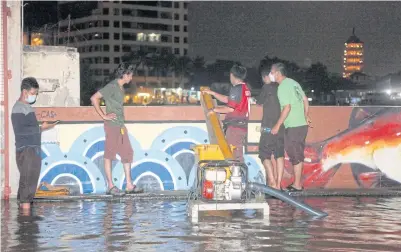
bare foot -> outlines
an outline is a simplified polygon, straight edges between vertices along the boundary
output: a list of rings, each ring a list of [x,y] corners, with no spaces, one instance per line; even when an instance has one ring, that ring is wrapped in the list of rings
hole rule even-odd
[[[126,186],[126,190],[129,191],[131,191],[135,189],[135,186],[132,184],[127,184]]]

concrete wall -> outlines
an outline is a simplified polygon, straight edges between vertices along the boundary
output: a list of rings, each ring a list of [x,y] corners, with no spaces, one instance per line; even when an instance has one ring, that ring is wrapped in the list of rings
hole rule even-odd
[[[384,187],[401,188],[401,155],[399,151],[401,144],[401,108],[395,107],[312,107],[310,111],[313,125],[308,134],[305,152],[305,166],[303,178],[305,188],[377,188]],[[132,166],[132,179],[148,191],[188,189],[192,184],[194,176],[194,155],[191,149],[191,145],[208,143],[209,141],[201,107],[196,106],[180,107],[127,107],[125,111],[126,123],[134,150],[134,162]],[[106,188],[103,166],[104,134],[102,123],[93,108],[37,108],[37,116],[39,120],[59,120],[63,121],[54,130],[47,132],[43,135],[41,180],[54,184],[62,184],[70,186],[75,193],[104,193]],[[264,170],[257,155],[258,149],[259,134],[255,129],[260,123],[262,112],[260,107],[253,105],[249,127],[245,160],[249,168],[251,180],[264,183]],[[116,185],[123,188],[125,184],[122,164],[118,161],[114,164],[113,175]],[[293,179],[291,166],[286,160],[286,165],[283,186],[289,185]],[[13,187],[14,197],[17,187]]]
[[[74,107],[80,105],[80,79],[79,54],[76,48],[72,48],[53,46],[37,46],[33,47],[25,45],[23,55],[23,77],[34,77],[38,80],[40,87],[40,94],[35,105],[36,106]]]

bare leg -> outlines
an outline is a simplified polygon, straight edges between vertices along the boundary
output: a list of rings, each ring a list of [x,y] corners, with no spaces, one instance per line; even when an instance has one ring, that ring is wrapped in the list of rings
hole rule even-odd
[[[293,186],[294,187],[297,189],[302,189],[302,185],[301,182],[303,166],[303,162],[301,162],[296,165],[294,165],[294,170],[295,180]]]
[[[29,210],[31,206],[31,204],[29,203],[21,203],[20,205],[21,209],[25,210]]]
[[[124,170],[126,179],[126,189],[129,191],[133,190],[134,188],[132,181],[131,174],[131,164],[129,163],[124,163],[123,166],[124,166]]]
[[[276,188],[276,178],[274,176],[273,166],[271,160],[266,159],[263,161],[263,165],[265,169],[266,173],[266,177],[267,185],[271,187]]]
[[[114,185],[112,179],[112,161],[109,159],[104,159],[104,167],[107,181],[108,187],[108,189],[110,189],[114,187]]]
[[[276,163],[277,177],[276,175],[277,180],[276,181],[278,190],[279,189],[281,189],[281,183],[283,175],[284,169],[284,158],[282,157],[276,159]]]
[[[275,160],[273,153],[271,156],[270,162],[271,161],[273,169],[273,176],[276,186],[279,186],[276,184],[277,178],[277,160]]]

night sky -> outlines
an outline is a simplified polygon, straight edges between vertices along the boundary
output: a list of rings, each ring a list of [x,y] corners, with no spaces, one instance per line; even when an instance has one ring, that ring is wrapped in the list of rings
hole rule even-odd
[[[295,62],[301,65],[306,63],[319,61],[326,65],[330,71],[340,73],[343,60],[344,43],[352,33],[352,27],[356,28],[356,34],[365,44],[365,72],[369,74],[384,75],[388,73],[401,71],[401,2],[281,2],[197,2],[191,3],[190,14],[191,29],[192,33],[190,43],[193,53],[203,55],[206,59],[225,58],[242,61],[242,63],[256,65],[266,54]]]
[[[256,66],[265,55],[274,56],[295,62],[302,66],[319,61],[326,65],[330,71],[340,73],[342,64],[344,44],[352,32],[352,28],[355,27],[357,36],[365,43],[365,73],[382,76],[388,73],[401,71],[401,2],[285,2],[205,2],[197,1],[190,4],[189,12],[190,26],[190,50],[191,56],[199,55],[204,56],[206,60],[225,59],[237,60],[247,65]],[[55,22],[56,10],[54,2],[41,2],[25,6],[25,23],[30,26],[44,23]]]

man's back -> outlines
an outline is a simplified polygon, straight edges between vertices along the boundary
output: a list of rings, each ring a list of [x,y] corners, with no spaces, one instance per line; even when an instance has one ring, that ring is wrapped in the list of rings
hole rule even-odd
[[[234,109],[234,111],[230,113],[227,113],[225,120],[227,121],[234,120],[241,120],[248,121],[250,109],[250,92],[246,84],[244,82],[243,84],[239,84],[232,87],[231,87],[228,99],[228,106]]]
[[[274,83],[270,83],[272,84],[264,84],[262,88],[261,92],[257,100],[257,104],[263,105],[263,112],[262,125],[260,126],[265,127],[272,128],[278,120],[280,116],[280,105],[277,94],[278,88],[278,84]]]
[[[284,126],[287,128],[291,127],[295,127],[307,125],[304,111],[304,107],[303,98],[305,95],[299,83],[294,80],[290,78],[285,78],[280,84],[278,88],[278,96],[280,103],[281,109],[282,111],[283,107],[289,104],[291,105],[291,109],[285,121],[284,122]]]
[[[124,110],[123,106],[124,98],[124,92],[120,87],[117,82],[117,80],[113,80],[100,90],[98,91],[101,93],[106,104],[106,112],[107,114],[112,113],[116,114],[117,118],[113,121],[111,121],[112,124],[118,126],[123,126],[124,124]]]

